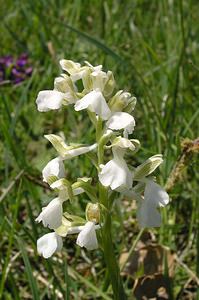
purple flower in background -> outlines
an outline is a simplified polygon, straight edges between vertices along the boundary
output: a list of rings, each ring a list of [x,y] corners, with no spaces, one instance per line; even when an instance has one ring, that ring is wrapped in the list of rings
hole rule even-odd
[[[22,53],[16,60],[13,56],[9,55],[2,57],[0,57],[0,84],[3,84],[4,81],[8,81],[14,84],[18,84],[23,81],[32,74],[32,66],[31,68],[29,61],[28,56],[26,53]]]
[[[10,67],[8,66],[12,65],[13,61],[13,57],[10,55],[6,55],[8,56],[1,57],[0,60],[0,65],[5,65],[6,67]]]

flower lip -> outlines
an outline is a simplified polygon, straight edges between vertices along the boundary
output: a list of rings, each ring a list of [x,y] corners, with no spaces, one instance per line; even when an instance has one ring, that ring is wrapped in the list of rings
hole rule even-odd
[[[106,187],[110,186],[111,190],[115,190],[117,189],[118,191],[126,188],[131,188],[132,184],[132,175],[124,159],[122,158],[114,157],[113,159],[109,161],[106,165],[103,166],[101,171],[99,174],[99,179],[102,184]]]
[[[76,244],[77,243],[80,247],[84,247],[88,250],[94,250],[98,248],[98,243],[96,235],[95,223],[93,222],[88,221],[84,226],[84,227],[80,232],[77,238]]]
[[[57,229],[60,225],[61,227],[63,210],[62,205],[62,200],[59,198],[55,198],[45,207],[42,210],[42,211],[36,219],[35,221],[38,222],[42,222],[45,228],[46,227],[47,227],[51,229]]]
[[[46,112],[50,110],[56,110],[60,108],[64,99],[64,93],[54,90],[42,90],[44,91],[40,91],[37,97],[36,102],[38,111],[42,112]]]
[[[165,190],[160,186],[156,183],[151,180],[147,180],[145,189],[144,194],[144,199],[141,201],[139,201],[138,209],[137,213],[138,221],[141,227],[160,227],[161,223],[161,216],[157,209],[159,207],[163,207],[167,205],[169,201],[169,196]]]
[[[65,176],[65,171],[63,162],[60,157],[59,157],[52,159],[44,168],[42,172],[43,177],[43,181],[46,182],[50,182],[50,179],[53,177],[57,178],[61,178]]]
[[[94,112],[103,119],[106,120],[110,117],[111,113],[111,112],[102,93],[99,91],[95,90],[93,91],[92,91],[86,95],[81,99],[76,102],[75,106],[75,110],[78,111],[82,110],[87,109],[93,112]]]
[[[59,236],[54,232],[46,234],[37,240],[37,252],[45,258],[49,258],[50,257],[56,252],[61,250],[63,245],[62,238]]]
[[[113,113],[109,120],[107,122],[107,126],[109,129],[116,130],[120,130],[125,129],[123,130],[129,134],[130,134],[133,132],[135,125],[135,121],[133,117],[129,114],[125,112],[116,112],[114,113]]]

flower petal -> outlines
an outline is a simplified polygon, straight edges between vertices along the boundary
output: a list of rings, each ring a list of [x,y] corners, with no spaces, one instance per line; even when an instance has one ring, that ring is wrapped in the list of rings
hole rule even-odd
[[[91,78],[93,86],[93,90],[98,90],[102,92],[104,89],[105,85],[108,79],[107,74],[106,72],[105,74],[105,72],[98,69],[99,70],[94,70],[91,74]]]
[[[114,130],[118,130],[125,129],[125,131],[129,134],[131,134],[133,132],[135,125],[135,121],[133,117],[129,114],[125,112],[115,112],[110,118],[107,122],[107,127],[110,129]]]
[[[165,206],[169,201],[169,196],[165,190],[160,186],[154,182],[150,180],[148,180],[146,184],[144,194],[144,199],[140,201],[139,200],[137,216],[139,223],[141,227],[160,227],[161,223],[161,216],[157,209],[157,208],[161,206]]]
[[[120,137],[116,137],[113,141],[112,143],[112,147],[117,147],[125,149],[131,149],[129,150],[134,151],[136,148],[134,144],[129,139],[119,136]]]
[[[163,162],[163,159],[161,154],[157,154],[149,158],[143,163],[136,168],[134,174],[134,180],[140,180],[145,177],[149,175],[153,172],[154,172],[157,167]]]
[[[41,213],[40,214],[36,219],[37,222],[42,222],[44,226],[44,227],[48,227],[51,229],[55,229],[59,227],[62,223],[62,215],[63,213],[62,202],[59,198],[55,198],[45,207],[43,208]]]
[[[74,62],[70,60],[67,60],[63,59],[59,61],[62,69],[69,73],[72,80],[72,81],[76,81],[82,78],[84,74],[84,73],[88,68],[87,66],[81,67],[82,66],[78,63]]]
[[[55,110],[59,109],[62,105],[62,101],[64,100],[65,96],[65,94],[61,92],[53,90],[43,90],[45,91],[40,91],[37,97],[36,102],[38,111],[43,112],[45,112],[51,110]]]
[[[100,91],[92,91],[86,95],[81,99],[76,102],[75,106],[75,110],[78,111],[85,109],[87,109],[93,112],[94,112],[103,119],[106,120],[110,117],[111,112],[107,104],[105,99]]]
[[[88,221],[83,228],[79,234],[76,242],[80,247],[84,247],[88,250],[93,250],[98,248],[98,243],[96,235],[95,226],[96,225],[92,222]]]
[[[63,245],[62,238],[59,236],[54,232],[46,234],[37,240],[37,249],[38,253],[44,257],[44,258],[48,258],[52,256],[56,251],[60,251],[61,250]]]
[[[83,154],[87,153],[95,149],[96,149],[97,145],[98,144],[92,144],[94,145],[79,147],[80,148],[75,148],[67,151],[64,156],[63,158],[65,159],[69,159],[80,155]]]
[[[120,159],[112,159],[112,160],[108,162],[105,166],[103,166],[101,171],[99,174],[99,179],[102,184],[106,187],[110,186],[111,190],[115,190],[119,188],[121,190],[124,188],[130,188],[132,185],[132,175],[125,162],[123,159],[119,160]]]
[[[149,203],[144,202],[144,200],[143,199],[143,203],[138,207],[137,214],[138,221],[141,228],[148,227],[160,227],[161,225],[161,216],[157,209],[149,204]]]
[[[68,191],[69,186],[68,188],[67,180],[64,178],[62,178],[58,180],[53,182],[50,186],[53,189],[57,189],[59,192],[59,198],[63,201],[69,200],[70,190]],[[83,193],[84,193],[84,189],[80,187],[76,188],[73,188],[73,186],[71,186],[73,195],[75,196],[80,194]]]
[[[167,205],[169,202],[169,196],[167,192],[159,185],[151,180],[148,180],[146,184],[144,195],[144,201],[148,202],[151,206],[155,207],[159,206],[163,207]]]
[[[60,155],[63,160],[72,158],[73,157],[78,156],[82,154],[86,153],[93,150],[97,147],[97,144],[95,144],[88,146],[83,146],[78,144],[68,145],[65,142],[63,138],[57,135],[51,134],[43,136],[50,141],[50,142],[54,147]]]
[[[109,105],[111,109],[111,111],[116,112],[120,112],[124,110],[124,108],[126,112],[131,112],[134,108],[136,104],[136,98],[131,96],[131,94],[127,92],[123,92],[123,90],[119,90],[109,101]]]
[[[58,157],[49,162],[45,167],[42,172],[43,177],[43,181],[46,182],[51,183],[51,178],[54,177],[56,177],[53,179],[61,178],[65,176],[65,171],[63,161]]]

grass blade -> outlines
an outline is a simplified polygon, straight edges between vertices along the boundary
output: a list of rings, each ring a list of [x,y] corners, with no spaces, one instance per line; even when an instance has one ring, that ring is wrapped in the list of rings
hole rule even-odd
[[[39,293],[36,281],[33,275],[32,267],[31,266],[26,250],[24,246],[24,242],[21,237],[20,239],[18,236],[17,240],[19,247],[20,248],[23,259],[25,266],[25,271],[27,275],[29,284],[32,292],[33,298],[35,300],[40,300]]]

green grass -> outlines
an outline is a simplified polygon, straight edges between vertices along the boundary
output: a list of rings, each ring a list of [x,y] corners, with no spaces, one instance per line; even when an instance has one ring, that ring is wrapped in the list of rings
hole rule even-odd
[[[63,130],[68,141],[92,142],[94,133],[85,114],[73,112],[71,108],[58,112],[40,113],[36,110],[35,101],[37,93],[43,89],[53,88],[53,80],[60,72],[58,60],[64,58],[82,62],[87,59],[93,65],[103,64],[105,68],[113,71],[119,88],[135,93],[138,99],[135,112],[136,126],[134,137],[140,140],[142,147],[133,160],[129,157],[130,164],[139,163],[154,153],[163,153],[165,159],[158,182],[165,183],[181,151],[180,144],[183,138],[197,139],[199,130],[199,74],[198,37],[199,31],[198,20],[199,10],[198,1],[190,0],[160,0],[149,1],[145,0],[123,1],[116,0],[104,1],[93,0],[23,1],[1,1],[0,17],[1,21],[0,35],[1,43],[1,56],[9,54],[17,56],[24,52],[28,53],[34,70],[32,77],[18,86],[6,85],[0,86],[0,173],[2,194],[0,206],[0,296],[4,299],[111,299],[111,290],[103,291],[103,280],[105,276],[105,267],[101,250],[90,253],[86,252],[82,259],[81,251],[70,238],[65,240],[63,253],[46,261],[37,255],[36,248],[36,239],[45,232],[44,228],[34,222],[42,206],[52,197],[52,193],[41,187],[41,170],[54,154],[54,150],[48,147],[43,135],[49,133],[56,133]],[[172,201],[164,211],[162,228],[153,231],[157,241],[175,251],[191,271],[199,276],[198,241],[198,179],[199,156],[195,153],[188,162],[188,167],[181,180],[177,182],[170,192]],[[125,248],[130,249],[133,239],[128,238],[121,220],[127,220],[130,216],[135,217],[135,211],[122,211],[119,218],[115,216],[115,227],[121,234],[114,233],[117,254]],[[68,179],[87,176],[91,173],[89,158],[80,158],[67,162]],[[183,267],[178,265],[172,280],[172,291],[174,299],[191,276]],[[82,213],[85,202],[82,197],[73,209]],[[137,221],[128,224],[129,232],[138,233]],[[132,288],[125,280],[127,293],[132,297]]]

